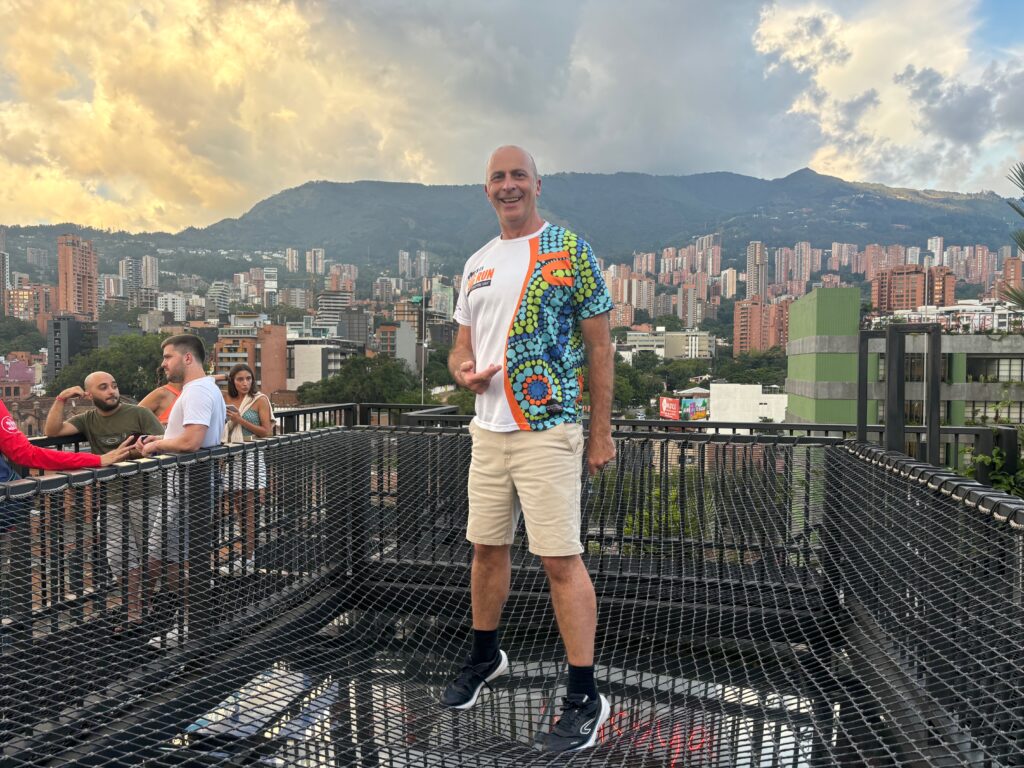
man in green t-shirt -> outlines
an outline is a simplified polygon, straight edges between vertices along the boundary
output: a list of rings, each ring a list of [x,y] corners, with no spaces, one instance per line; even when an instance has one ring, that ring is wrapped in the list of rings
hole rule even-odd
[[[165,430],[151,410],[121,401],[118,385],[113,376],[98,370],[85,378],[84,387],[74,386],[65,389],[56,398],[45,421],[44,432],[47,437],[81,435],[87,439],[93,453],[104,454],[115,448],[132,435],[162,435]],[[144,492],[141,477],[122,480],[120,492],[112,488],[106,489],[106,548],[111,570],[118,579],[127,568],[127,619],[133,623],[142,619],[142,571],[143,551],[149,554],[149,583],[153,582],[159,570],[162,535],[162,496],[158,486],[148,493]],[[90,399],[96,408],[63,420],[65,404],[71,398]]]

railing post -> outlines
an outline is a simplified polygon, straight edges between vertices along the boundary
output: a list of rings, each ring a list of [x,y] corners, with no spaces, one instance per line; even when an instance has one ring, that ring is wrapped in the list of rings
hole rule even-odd
[[[867,442],[867,386],[870,332],[862,329],[859,334],[858,359],[857,399],[856,408],[857,428],[856,437],[857,441],[863,443]]]
[[[927,461],[937,467],[940,463],[941,386],[942,356],[941,345],[942,333],[941,326],[935,324],[928,332],[928,369],[926,373],[927,383],[927,430],[926,434],[927,446]]]
[[[994,447],[998,447],[1003,455],[1004,464],[1001,471],[1011,475],[1015,474],[1019,468],[1020,456],[1018,433],[1017,428],[1006,426],[994,427]]]
[[[905,334],[895,325],[890,325],[886,331],[886,389],[884,447],[887,451],[905,452],[905,421],[904,412],[905,390]]]

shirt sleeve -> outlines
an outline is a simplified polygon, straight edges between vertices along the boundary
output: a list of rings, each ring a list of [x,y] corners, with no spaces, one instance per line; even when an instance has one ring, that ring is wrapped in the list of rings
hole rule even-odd
[[[212,394],[208,389],[197,387],[185,401],[182,426],[196,424],[211,427],[211,419],[214,411]]]
[[[80,413],[67,420],[69,424],[76,428],[83,436],[87,430],[85,424],[86,413]]]
[[[577,256],[576,283],[573,300],[578,316],[583,319],[596,316],[609,311],[613,308],[613,302],[591,246],[585,241],[581,241],[582,246],[580,254]]]
[[[471,326],[473,324],[469,309],[467,288],[468,282],[466,273],[464,270],[460,288],[459,296],[454,310],[453,319],[461,325]]]
[[[100,456],[89,453],[66,452],[38,447],[31,444],[26,436],[20,431],[5,405],[0,400],[0,452],[13,463],[27,467],[45,470],[68,470],[101,466]]]

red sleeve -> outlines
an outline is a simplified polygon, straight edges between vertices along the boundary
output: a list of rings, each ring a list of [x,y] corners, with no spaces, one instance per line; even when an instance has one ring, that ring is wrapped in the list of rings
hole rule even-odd
[[[20,431],[5,405],[0,400],[0,453],[14,463],[22,466],[46,470],[67,470],[101,466],[100,456],[89,453],[67,452],[37,447],[31,444],[26,436]]]

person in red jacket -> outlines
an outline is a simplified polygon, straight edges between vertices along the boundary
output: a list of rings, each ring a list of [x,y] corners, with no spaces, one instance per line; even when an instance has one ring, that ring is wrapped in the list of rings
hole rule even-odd
[[[96,454],[80,452],[68,452],[34,446],[18,428],[15,421],[4,404],[0,400],[0,452],[7,465],[6,472],[0,467],[0,482],[12,480],[14,472],[11,463],[30,468],[45,470],[70,470],[105,466],[124,460],[132,450],[131,445],[135,438],[131,437],[115,449],[101,456]]]

